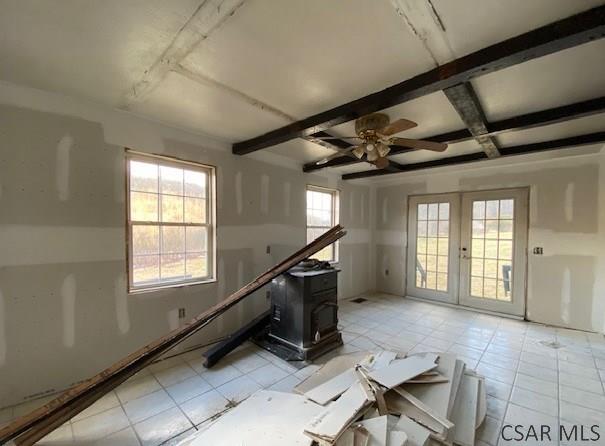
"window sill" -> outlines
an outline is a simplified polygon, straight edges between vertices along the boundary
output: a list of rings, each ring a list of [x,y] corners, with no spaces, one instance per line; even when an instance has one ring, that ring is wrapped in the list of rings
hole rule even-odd
[[[212,279],[202,280],[189,282],[160,285],[143,288],[128,289],[128,294],[131,295],[144,294],[154,292],[162,291],[170,289],[182,288],[200,285],[216,283],[217,279],[213,277]]]

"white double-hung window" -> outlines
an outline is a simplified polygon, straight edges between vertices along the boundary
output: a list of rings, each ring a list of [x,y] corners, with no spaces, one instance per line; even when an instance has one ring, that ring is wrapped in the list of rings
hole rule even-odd
[[[215,171],[214,167],[170,158],[127,151],[127,207],[128,211],[127,226],[129,291],[137,291],[213,281],[215,277]]]
[[[308,185],[306,192],[306,208],[307,222],[306,227],[307,243],[309,243],[327,231],[338,223],[339,199],[339,194],[338,190],[331,189]],[[338,261],[338,244],[337,242],[324,248],[312,257],[320,260],[334,262]]]

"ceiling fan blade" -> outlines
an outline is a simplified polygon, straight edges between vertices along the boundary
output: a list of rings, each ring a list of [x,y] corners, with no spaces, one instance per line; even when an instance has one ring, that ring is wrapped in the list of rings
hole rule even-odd
[[[404,138],[392,138],[389,142],[390,145],[404,146],[409,148],[442,152],[446,150],[448,146],[447,144],[423,140]]]
[[[406,130],[416,127],[418,124],[410,120],[404,119],[399,119],[395,121],[382,128],[377,130],[379,134],[387,136],[393,135]]]
[[[321,140],[326,140],[345,139],[363,139],[357,136],[340,136],[320,137],[314,137],[313,135],[312,139]]]
[[[340,151],[326,157],[320,160],[315,163],[317,165],[322,165],[327,163],[331,160],[342,156],[345,156],[352,152],[352,150],[356,147],[351,148],[344,151]]]

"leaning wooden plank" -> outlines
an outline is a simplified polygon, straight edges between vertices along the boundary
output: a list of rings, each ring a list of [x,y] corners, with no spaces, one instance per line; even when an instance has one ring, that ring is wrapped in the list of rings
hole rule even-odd
[[[362,361],[371,357],[371,354],[367,352],[357,352],[338,356],[331,359],[327,362],[319,369],[295,387],[294,391],[301,394],[304,394],[346,371]]]
[[[476,420],[478,403],[479,381],[476,377],[464,373],[458,392],[452,413],[452,421],[455,425],[454,430],[453,439],[455,443],[461,446],[474,446],[475,442]]]
[[[305,434],[317,442],[321,445],[330,445],[336,442],[341,435],[366,407],[369,403],[364,392],[359,382],[352,386],[337,400],[329,405],[312,420],[307,425],[304,430]]]
[[[339,224],[318,238],[219,303],[211,307],[185,325],[176,329],[164,336],[132,353],[96,375],[73,387],[45,405],[18,419],[0,430],[0,445],[12,439],[16,445],[31,445],[95,402],[108,392],[178,344],[188,338],[235,304],[262,287],[278,276],[305,259],[344,236],[346,233]]]
[[[402,383],[419,375],[433,369],[438,366],[434,361],[420,357],[408,357],[408,358],[396,360],[392,362],[387,366],[377,370],[373,370],[368,373],[373,380],[390,389],[397,386]]]
[[[314,440],[303,434],[303,429],[323,408],[300,395],[295,394],[261,390],[257,392],[219,418],[212,426],[196,435],[188,445],[192,446],[221,445],[275,446],[287,445],[300,446],[310,446]]]
[[[242,327],[235,332],[226,339],[218,343],[202,354],[205,359],[204,363],[204,367],[211,368],[221,359],[244,342],[261,331],[270,321],[270,311],[269,309]]]
[[[393,429],[402,431],[406,433],[408,438],[407,442],[408,446],[426,446],[429,440],[430,431],[421,425],[417,423],[408,417],[403,414]]]

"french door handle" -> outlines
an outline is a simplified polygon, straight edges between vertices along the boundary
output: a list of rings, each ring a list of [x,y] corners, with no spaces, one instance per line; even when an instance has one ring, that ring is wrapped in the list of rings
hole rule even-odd
[[[461,252],[461,256],[459,256],[463,259],[469,259],[469,256],[467,254],[467,249],[466,247],[462,247],[460,248]]]

